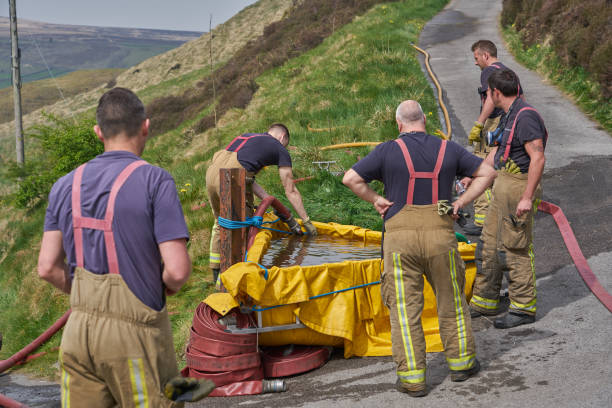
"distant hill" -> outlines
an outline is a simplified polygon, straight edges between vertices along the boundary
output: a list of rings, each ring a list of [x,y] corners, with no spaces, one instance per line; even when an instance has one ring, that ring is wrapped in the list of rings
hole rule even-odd
[[[125,68],[133,66],[144,60],[177,47],[186,42],[201,36],[201,32],[160,30],[129,28],[119,28],[53,24],[20,19],[18,22],[19,42],[22,54],[22,82],[28,82],[49,77],[46,63],[55,76],[82,69]],[[9,18],[0,16],[0,88],[10,86],[11,67],[10,62],[11,50]]]
[[[210,55],[211,37],[208,32],[198,38],[166,52],[147,59],[123,71],[116,79],[115,84],[135,90],[145,103],[157,97],[178,94],[189,88],[195,88],[210,75]],[[224,23],[212,29],[212,60],[215,67],[221,66],[243,47],[263,34],[265,27],[281,19],[297,0],[261,0],[248,6]],[[57,98],[42,107],[24,116],[24,125],[26,129],[35,124],[43,123],[45,119],[41,114],[41,110],[63,117],[94,109],[100,96],[107,90],[107,82],[100,82],[95,89],[64,99]],[[14,148],[14,129],[12,121],[0,124],[0,164],[7,149],[12,152]],[[141,30],[173,34],[178,32],[170,31]],[[53,95],[58,96],[57,89]],[[89,30],[93,27],[83,27]]]
[[[23,84],[21,92],[22,96],[22,113],[27,114],[47,105],[53,104],[62,98],[70,98],[74,96],[94,89],[101,85],[106,85],[111,86],[116,77],[125,70],[118,68],[106,68],[108,69],[86,70],[80,70],[66,74],[54,79],[44,79]],[[0,89],[0,124],[14,120],[14,110],[13,91],[12,87]]]

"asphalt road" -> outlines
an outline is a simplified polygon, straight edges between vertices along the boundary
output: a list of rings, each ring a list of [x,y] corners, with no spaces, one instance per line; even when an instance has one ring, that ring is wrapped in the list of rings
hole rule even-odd
[[[478,357],[482,364],[482,372],[465,383],[451,383],[443,354],[429,353],[427,377],[430,393],[425,398],[415,399],[394,390],[394,366],[390,357],[344,359],[338,350],[324,367],[306,374],[287,379],[289,390],[285,393],[245,397],[211,398],[190,406],[211,407],[397,407],[401,406],[472,407],[612,407],[612,316],[591,293],[580,278],[568,254],[552,217],[541,213],[537,217],[535,232],[538,308],[536,323],[505,331],[496,330],[487,318],[474,319],[474,325]],[[547,161],[543,184],[544,199],[561,206],[569,220],[589,264],[605,288],[612,293],[612,185],[607,176],[612,168],[612,138],[584,115],[561,93],[536,74],[518,65],[504,47],[498,32],[497,22],[502,0],[454,0],[424,28],[419,44],[432,55],[431,64],[445,90],[445,100],[451,112],[455,140],[466,144],[466,135],[477,116],[479,103],[476,92],[480,71],[473,63],[470,46],[477,39],[490,39],[498,45],[500,60],[517,72],[525,89],[527,100],[538,109],[544,119],[550,135],[546,151]],[[8,380],[0,378],[0,393],[12,388],[2,385]]]

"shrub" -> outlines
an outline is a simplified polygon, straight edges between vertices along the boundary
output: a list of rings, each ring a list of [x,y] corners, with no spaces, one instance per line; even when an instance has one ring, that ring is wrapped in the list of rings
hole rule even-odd
[[[40,152],[37,157],[31,158],[26,157],[27,164],[23,167],[11,166],[9,170],[9,176],[18,183],[18,187],[13,196],[14,202],[17,206],[22,208],[34,206],[45,200],[54,182],[80,165],[100,154],[104,151],[103,145],[98,139],[93,130],[95,119],[91,118],[82,119],[77,123],[51,115],[45,115],[50,123],[46,125],[39,125],[34,128],[34,133],[30,135],[40,143]]]
[[[570,67],[581,67],[599,81],[603,98],[610,98],[612,94],[612,71],[610,63],[610,56],[612,52],[612,8],[609,0],[504,0],[501,20],[503,27],[511,26],[520,33],[521,39],[527,47],[537,44],[550,45],[565,64]]]

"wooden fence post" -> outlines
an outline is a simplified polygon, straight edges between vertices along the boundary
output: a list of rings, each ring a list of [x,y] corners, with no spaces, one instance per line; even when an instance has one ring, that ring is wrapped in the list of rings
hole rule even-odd
[[[246,204],[245,200],[246,188],[245,180],[246,176],[245,168],[234,168],[232,169],[220,169],[220,217],[235,221],[245,221],[246,213]],[[222,273],[232,265],[243,261],[246,248],[246,234],[247,228],[233,229],[220,228],[220,273]]]

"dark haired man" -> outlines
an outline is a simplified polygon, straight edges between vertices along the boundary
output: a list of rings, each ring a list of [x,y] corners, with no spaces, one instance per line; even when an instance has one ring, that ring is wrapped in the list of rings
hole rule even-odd
[[[398,139],[381,144],[345,174],[343,181],[357,196],[371,203],[384,219],[384,270],[381,278],[383,299],[390,312],[392,352],[396,366],[398,390],[415,397],[426,396],[426,345],[421,319],[423,307],[423,276],[426,276],[436,295],[440,331],[452,381],[464,381],[478,372],[479,368],[465,294],[465,266],[459,254],[451,215],[441,214],[438,204],[441,200],[450,200],[454,179],[457,175],[475,177],[470,186],[454,203],[454,213],[480,195],[496,176],[493,168],[456,143],[426,134],[425,117],[419,104],[411,100],[400,103],[396,112],[396,120],[400,134]],[[381,180],[384,184],[386,197],[380,196],[367,185],[371,180]]]
[[[114,88],[101,96],[96,114],[97,124],[93,129],[104,145],[105,152],[58,180],[50,192],[38,265],[38,275],[69,295],[72,312],[64,330],[60,350],[62,406],[110,407],[115,406],[177,406],[163,396],[163,388],[167,381],[178,375],[171,329],[165,305],[167,295],[176,294],[192,272],[186,245],[189,236],[173,179],[165,170],[148,164],[140,158],[148,136],[149,123],[142,103],[135,94],[125,88]]]
[[[508,68],[497,59],[497,49],[494,43],[488,40],[480,40],[471,45],[471,50],[474,57],[475,65],[481,69],[480,84],[478,91],[481,101],[480,114],[473,126],[468,137],[469,143],[474,145],[474,152],[478,157],[485,158],[490,150],[485,140],[487,133],[496,129],[503,111],[495,107],[493,103],[487,96],[488,83],[487,81],[492,72],[502,69]],[[483,226],[485,221],[488,207],[491,200],[491,189],[489,188],[479,197],[474,202],[474,222],[466,225],[462,230],[471,235],[480,235]],[[469,180],[464,180],[464,184],[469,184]],[[519,93],[522,94],[522,90],[519,86]]]
[[[307,234],[316,235],[317,231],[310,220],[304,208],[301,196],[293,181],[292,164],[290,155],[286,148],[289,144],[290,136],[288,128],[284,124],[276,123],[271,125],[266,133],[249,133],[238,136],[224,149],[216,152],[206,173],[207,192],[215,218],[218,221],[220,207],[219,188],[220,184],[219,175],[219,170],[223,168],[244,168],[247,173],[247,207],[253,208],[253,193],[261,199],[265,198],[269,195],[260,185],[255,182],[255,176],[262,168],[272,165],[278,166],[279,175],[287,198],[300,217]],[[220,263],[220,249],[219,226],[216,220],[211,236],[210,253],[209,261],[214,281],[216,281],[219,273]],[[302,234],[302,229],[297,222],[291,217],[286,221],[293,233]]]
[[[533,220],[541,195],[540,183],[545,163],[544,149],[547,141],[547,132],[543,121],[537,111],[518,96],[519,79],[512,70],[496,70],[488,78],[488,97],[496,107],[502,109],[504,113],[500,123],[500,138],[493,141],[494,146],[485,161],[497,168],[498,174],[493,191],[493,197],[481,237],[483,244],[482,254],[483,258],[482,268],[476,276],[471,304],[473,318],[482,314],[493,315],[498,313],[499,296],[502,278],[498,250],[505,254],[505,263],[509,269],[509,287],[510,309],[508,314],[494,321],[494,326],[498,328],[508,328],[535,321],[536,307],[536,290],[533,241]]]

